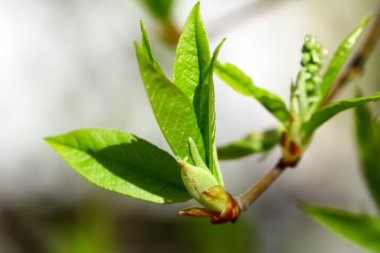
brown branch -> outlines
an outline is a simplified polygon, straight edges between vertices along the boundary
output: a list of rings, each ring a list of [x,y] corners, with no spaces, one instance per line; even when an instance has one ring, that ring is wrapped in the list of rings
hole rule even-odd
[[[283,4],[287,4],[293,0],[261,0],[257,1],[247,1],[250,2],[246,4],[221,16],[214,21],[207,25],[209,37],[216,37],[221,34],[225,34],[227,30],[231,30],[236,27],[240,25],[244,22],[254,17],[258,17],[260,14],[265,13],[274,9]]]
[[[363,73],[364,66],[368,58],[380,36],[380,6],[374,18],[360,42],[357,48],[346,67],[340,73],[335,81],[329,94],[322,104],[322,106],[327,104],[331,102],[338,93],[351,79],[356,77]]]
[[[285,164],[281,162],[281,159],[272,169],[253,186],[240,196],[237,199],[238,204],[241,211],[247,210],[250,205],[259,197],[260,197],[263,192],[277,179],[288,166]]]

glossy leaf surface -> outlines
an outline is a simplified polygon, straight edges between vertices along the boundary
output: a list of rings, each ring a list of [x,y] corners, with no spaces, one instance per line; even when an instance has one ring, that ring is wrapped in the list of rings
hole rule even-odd
[[[157,203],[170,203],[186,201],[190,198],[181,179],[180,168],[175,159],[166,152],[160,149],[146,141],[126,132],[108,129],[82,129],[58,136],[45,138],[46,142],[73,168],[81,175],[93,183],[103,188],[136,198]]]

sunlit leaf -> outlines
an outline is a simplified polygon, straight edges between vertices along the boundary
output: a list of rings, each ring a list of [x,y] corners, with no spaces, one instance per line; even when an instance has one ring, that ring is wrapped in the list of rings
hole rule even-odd
[[[205,152],[202,135],[197,124],[197,119],[192,104],[186,95],[175,85],[166,78],[161,71],[156,69],[154,62],[149,57],[148,53],[140,46],[136,44],[136,52],[139,63],[141,73],[148,95],[150,101],[158,123],[168,143],[175,155],[183,159],[187,157],[189,158],[188,162],[192,163],[188,146],[188,138],[191,137],[194,141],[203,159],[205,160]]]
[[[209,46],[207,35],[200,13],[200,3],[198,2],[193,8],[187,19],[181,34],[177,47],[173,73],[174,77],[174,82],[188,97],[192,102],[197,89],[205,80],[210,63],[211,60]]]
[[[285,123],[289,118],[289,113],[287,108],[285,104],[281,98],[274,94],[262,88],[255,86],[251,78],[244,73],[237,67],[229,63],[223,63],[217,62],[215,69],[216,74],[232,88],[241,94],[246,96],[250,96],[256,99],[275,117],[281,122]]]
[[[266,152],[272,149],[275,145],[279,143],[281,139],[281,131],[277,129],[273,129],[263,132],[253,132],[247,135],[242,138],[218,147],[218,155],[221,160],[235,159],[244,157],[252,154]]]
[[[216,49],[212,59],[210,57],[210,53],[207,35],[200,13],[200,3],[198,2],[194,7],[189,15],[185,24],[180,38],[178,43],[174,65],[174,84],[178,86],[186,95],[192,103],[197,117],[197,123],[202,134],[206,156],[205,157],[205,162],[212,173],[218,180],[221,184],[221,177],[219,169],[214,165],[213,154],[213,149],[215,138],[215,106],[214,89],[212,77],[214,63],[220,49],[221,43]]]
[[[106,129],[81,129],[63,135],[45,138],[46,142],[74,169],[81,175],[93,183],[103,188],[136,198],[157,203],[169,203],[186,201],[190,198],[181,179],[180,169],[175,159],[166,152],[147,142],[129,133],[116,130]]]
[[[197,116],[198,122],[199,127],[202,133],[204,141],[206,153],[206,162],[211,172],[216,178],[220,184],[223,184],[222,177],[219,167],[215,165],[214,156],[215,134],[216,129],[215,122],[215,99],[213,78],[214,64],[221,48],[225,40],[223,40],[217,47],[214,52],[211,62],[206,73],[204,82],[200,84],[200,85],[195,94],[194,101],[194,108]]]
[[[360,23],[343,41],[339,46],[335,52],[328,66],[326,71],[323,76],[323,80],[320,86],[320,99],[319,104],[325,98],[329,91],[334,81],[358,42],[363,32],[366,25],[369,21],[371,17],[365,17]]]
[[[363,214],[355,214],[347,211],[315,205],[301,205],[301,209],[313,218],[334,232],[350,241],[375,252],[380,252],[380,218],[371,217]]]
[[[376,120],[371,114],[370,110],[366,106],[361,106],[356,108],[355,113],[356,133],[358,148],[361,164],[362,170],[367,183],[367,185],[380,211],[380,124]]]
[[[309,121],[305,122],[302,127],[302,129],[305,134],[306,138],[311,136],[311,135],[317,128],[337,114],[343,111],[354,107],[359,106],[372,101],[376,101],[380,99],[380,92],[373,95],[366,97],[352,98],[340,101],[334,102],[320,109],[313,114]]]
[[[146,53],[149,57],[150,62],[153,64],[154,68],[162,74],[165,75],[161,67],[155,57],[152,51],[151,47],[148,33],[144,24],[142,20],[140,21],[140,25],[142,36],[142,40],[141,44]]]

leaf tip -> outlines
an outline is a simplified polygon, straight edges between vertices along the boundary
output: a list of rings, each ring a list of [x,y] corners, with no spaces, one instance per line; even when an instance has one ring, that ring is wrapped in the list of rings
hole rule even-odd
[[[47,144],[52,145],[52,144],[54,141],[54,137],[49,137],[51,136],[47,137],[43,137],[43,139]]]

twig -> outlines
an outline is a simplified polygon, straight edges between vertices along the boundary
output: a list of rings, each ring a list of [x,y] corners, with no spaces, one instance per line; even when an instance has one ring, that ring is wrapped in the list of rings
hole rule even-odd
[[[326,104],[330,102],[344,85],[353,77],[363,72],[364,65],[373,48],[380,36],[380,7],[371,25],[368,29],[365,35],[358,46],[358,48],[346,67],[337,78],[330,93],[323,104]],[[237,198],[237,201],[241,211],[246,210],[283,172],[289,166],[280,160],[274,168],[273,168],[253,186],[243,194]]]
[[[270,171],[253,186],[248,190],[240,196],[238,197],[237,201],[241,211],[243,211],[247,209],[266,189],[277,179],[288,166],[281,162],[281,159]]]
[[[322,104],[322,106],[330,103],[333,99],[338,93],[352,78],[356,77],[362,73],[364,68],[365,63],[367,60],[376,43],[380,36],[380,5],[378,10],[373,20],[367,30],[367,31],[360,42],[350,61],[339,75],[336,80],[332,87],[332,89],[327,97]]]
[[[218,18],[213,22],[207,25],[209,37],[215,37],[221,34],[225,34],[226,30],[230,30],[237,26],[241,25],[245,21],[253,17],[257,17],[258,15],[266,12],[271,10],[275,7],[277,7],[281,4],[288,3],[291,1],[289,0],[260,0],[258,1],[253,1],[227,13],[222,16]]]

